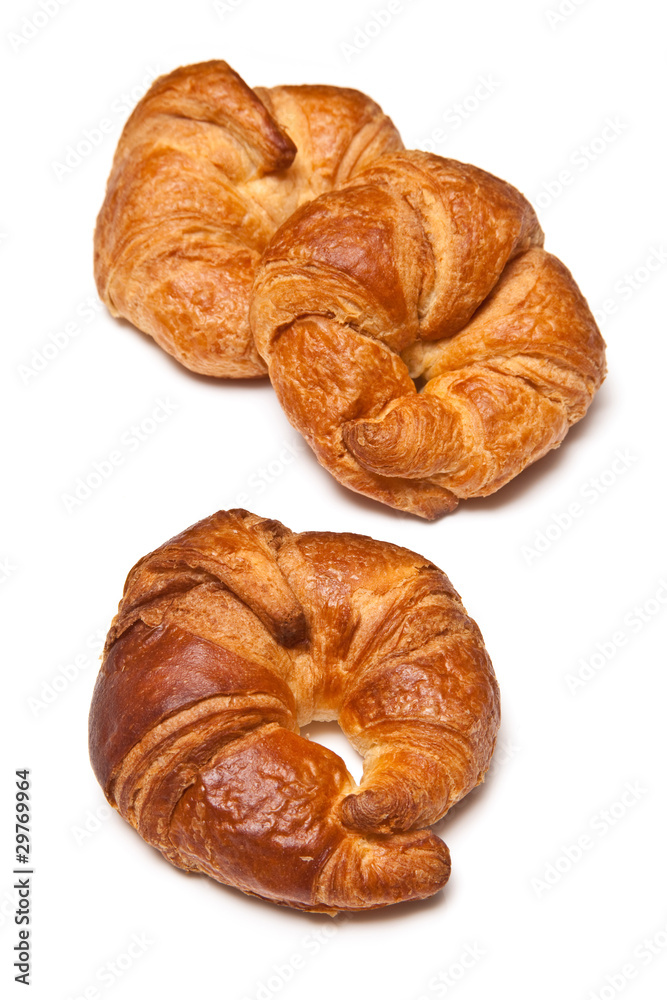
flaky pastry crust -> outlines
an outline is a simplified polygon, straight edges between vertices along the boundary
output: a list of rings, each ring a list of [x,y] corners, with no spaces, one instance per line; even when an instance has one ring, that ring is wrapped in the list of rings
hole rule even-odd
[[[278,522],[237,510],[221,511],[191,527],[139,561],[128,576],[119,609],[110,630],[90,712],[90,761],[110,803],[173,864],[272,901],[312,911],[363,910],[430,896],[446,883],[451,865],[446,845],[427,828],[482,780],[492,754],[499,722],[499,695],[494,673],[477,626],[469,617],[445,574],[414,552],[360,535],[325,532],[293,533]],[[364,758],[364,777],[358,787],[337,754],[299,735],[299,726],[334,718]]]
[[[344,186],[302,207],[279,229],[263,255],[252,294],[250,320],[257,344],[286,415],[309,443],[321,464],[346,486],[402,510],[433,519],[453,509],[461,498],[490,495],[563,440],[569,427],[585,413],[605,374],[605,345],[587,303],[565,265],[542,248],[543,234],[532,206],[513,186],[476,167],[415,150],[386,154]]]
[[[212,61],[180,68],[158,79],[137,105],[121,135],[95,233],[95,276],[99,295],[114,316],[122,316],[155,339],[158,344],[193,371],[222,377],[261,377],[267,372],[255,348],[247,319],[249,295],[257,262],[275,230],[297,207],[350,178],[383,152],[402,148],[400,137],[390,120],[372,100],[354,89],[312,85],[250,89],[224,61]]]

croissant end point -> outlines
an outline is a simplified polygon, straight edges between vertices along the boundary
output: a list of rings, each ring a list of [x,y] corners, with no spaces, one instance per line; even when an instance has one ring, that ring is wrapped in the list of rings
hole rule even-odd
[[[368,832],[372,831],[385,833],[394,830],[403,830],[409,828],[409,822],[406,826],[401,821],[402,817],[396,814],[396,808],[398,804],[390,791],[386,789],[369,788],[359,792],[348,795],[341,804],[341,821],[346,827],[359,831]]]

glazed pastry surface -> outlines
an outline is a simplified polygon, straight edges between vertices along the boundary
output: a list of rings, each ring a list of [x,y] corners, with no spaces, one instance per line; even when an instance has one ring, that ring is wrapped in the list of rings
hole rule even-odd
[[[361,910],[426,897],[441,889],[451,872],[447,846],[427,828],[481,781],[490,762],[499,723],[499,697],[494,672],[477,625],[470,619],[445,574],[415,552],[358,534],[323,532],[293,533],[278,522],[235,509],[220,512],[191,527],[139,561],[128,576],[120,608],[110,630],[90,712],[90,761],[109,801],[142,836],[174,864],[274,902],[313,911]],[[364,758],[364,777],[358,787],[339,756],[298,733],[311,720],[335,720]]]

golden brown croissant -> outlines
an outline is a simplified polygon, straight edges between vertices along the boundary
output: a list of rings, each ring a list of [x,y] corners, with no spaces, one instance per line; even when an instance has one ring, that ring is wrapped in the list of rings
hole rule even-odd
[[[349,178],[383,152],[403,148],[398,132],[376,104],[358,91],[328,86],[288,86],[251,90],[225,62],[214,61],[180,68],[156,81],[132,113],[121,136],[95,233],[95,275],[99,294],[113,315],[127,318],[188,368],[205,374],[230,377],[259,377],[267,371],[253,344],[247,320],[248,300],[257,261],[276,228],[300,205]]]
[[[532,207],[515,188],[478,168],[426,153],[406,151],[384,156],[337,191],[327,193],[295,213],[276,234],[262,258],[251,301],[251,327],[283,408],[326,468],[344,485],[393,506],[431,519],[452,510],[460,498],[489,495],[562,441],[569,427],[585,413],[605,374],[605,345],[586,302],[565,265],[542,249],[543,235]]]
[[[483,779],[492,753],[499,721],[499,698],[494,673],[479,631],[443,572],[412,551],[359,535],[318,532],[294,534],[278,522],[237,510],[221,511],[191,527],[138,562],[130,574],[109,635],[91,706],[90,747],[92,765],[110,803],[178,868],[205,873],[244,892],[301,909],[328,912],[372,908],[431,895],[443,886],[451,871],[447,846],[426,828]],[[337,754],[299,735],[299,725],[335,718],[364,759],[364,778],[358,787]]]

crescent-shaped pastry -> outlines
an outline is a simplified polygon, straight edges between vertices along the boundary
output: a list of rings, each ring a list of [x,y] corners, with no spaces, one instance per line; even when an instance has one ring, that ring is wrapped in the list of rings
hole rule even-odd
[[[490,495],[563,440],[569,427],[584,415],[605,374],[605,346],[587,303],[565,265],[542,248],[543,234],[532,207],[515,188],[479,168],[426,153],[405,151],[384,156],[345,185],[299,209],[277,232],[262,257],[251,301],[251,327],[286,415],[312,447],[320,463],[344,485],[394,507],[432,519],[453,509],[460,499]]]
[[[467,615],[447,576],[425,559],[404,548],[356,534],[324,532],[293,533],[278,522],[237,510],[220,512],[196,524],[139,561],[128,576],[119,611],[110,630],[90,712],[90,750],[93,767],[110,803],[173,864],[272,901],[312,911],[362,910],[427,897],[445,885],[451,868],[447,846],[427,828],[481,781],[490,762],[499,722],[499,690],[478,627]],[[311,720],[336,720],[364,759],[364,777],[358,787],[338,755],[298,734]]]
[[[180,68],[157,80],[135,108],[120,137],[95,233],[95,276],[99,295],[114,316],[125,317],[192,371],[223,377],[261,377],[267,372],[255,349],[247,318],[250,291],[259,257],[279,225],[299,206],[348,179],[382,153],[403,148],[393,123],[371,99],[353,89],[312,85],[250,89],[224,61],[213,61]]]

